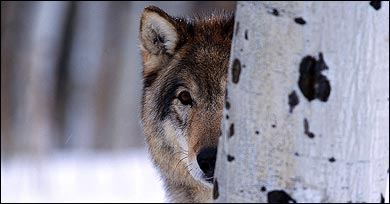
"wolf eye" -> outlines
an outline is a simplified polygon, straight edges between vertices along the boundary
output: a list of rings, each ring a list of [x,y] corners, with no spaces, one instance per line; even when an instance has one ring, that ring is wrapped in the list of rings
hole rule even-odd
[[[187,91],[183,91],[179,94],[178,98],[183,105],[192,105],[192,99],[190,93]]]

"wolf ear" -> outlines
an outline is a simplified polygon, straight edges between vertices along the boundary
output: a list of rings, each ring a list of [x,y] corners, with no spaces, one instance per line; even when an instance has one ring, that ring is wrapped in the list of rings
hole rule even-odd
[[[141,19],[141,27],[140,31],[141,39],[141,48],[144,54],[161,55],[172,55],[173,53],[179,38],[177,30],[175,26],[175,20],[159,8],[154,6],[150,6],[145,8]]]

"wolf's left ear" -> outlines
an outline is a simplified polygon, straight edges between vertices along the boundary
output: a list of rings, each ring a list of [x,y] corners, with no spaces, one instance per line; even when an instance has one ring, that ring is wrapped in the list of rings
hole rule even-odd
[[[175,20],[170,17],[169,15],[159,8],[154,6],[150,6],[145,8],[141,19],[141,26],[140,30],[142,50],[145,54],[160,55],[173,54],[179,38],[177,30],[175,26]]]

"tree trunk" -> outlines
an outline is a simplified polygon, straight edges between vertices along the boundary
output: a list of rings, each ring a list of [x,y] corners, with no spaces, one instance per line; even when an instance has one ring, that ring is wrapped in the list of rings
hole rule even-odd
[[[61,44],[62,30],[65,20],[65,14],[68,4],[67,2],[1,2],[3,12],[3,5],[5,13],[4,27],[2,22],[2,39],[1,44],[2,62],[1,67],[2,83],[1,87],[2,91],[1,96],[1,118],[2,122],[1,131],[1,148],[7,148],[7,153],[12,153],[21,152],[38,156],[45,155],[50,149],[53,140],[56,136],[56,132],[53,120],[53,108],[55,67],[58,63],[59,59],[58,55],[59,53],[58,48]]]
[[[361,2],[240,2],[237,6],[235,29],[228,79],[228,94],[224,113],[223,134],[219,147],[213,195],[217,202],[379,202],[385,195],[389,160],[389,3]]]

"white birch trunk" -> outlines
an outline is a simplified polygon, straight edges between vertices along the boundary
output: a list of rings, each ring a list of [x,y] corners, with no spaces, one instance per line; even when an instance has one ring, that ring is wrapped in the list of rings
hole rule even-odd
[[[223,133],[219,146],[214,188],[214,197],[217,202],[379,202],[385,195],[389,161],[389,2],[382,2],[381,9],[367,2],[241,2],[237,5],[235,29],[228,80],[228,90],[227,105],[224,112]],[[311,74],[303,70],[308,68],[314,69]],[[302,88],[298,83],[301,76]]]

